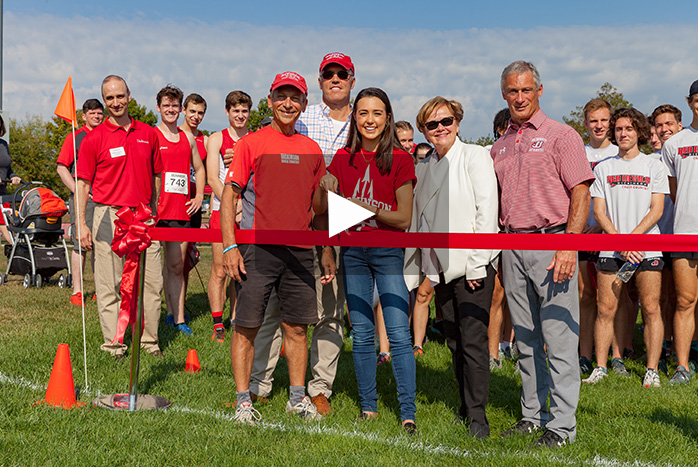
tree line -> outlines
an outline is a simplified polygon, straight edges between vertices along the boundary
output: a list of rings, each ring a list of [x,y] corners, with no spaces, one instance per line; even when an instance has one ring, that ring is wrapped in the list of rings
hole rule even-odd
[[[9,122],[12,129],[10,147],[13,169],[26,181],[41,181],[51,186],[62,198],[67,199],[69,194],[56,172],[56,160],[64,140],[71,130],[71,124],[55,116],[47,121],[36,115],[29,115],[21,120],[11,118]],[[596,96],[607,100],[613,109],[632,106],[614,86],[606,82],[599,89]],[[152,126],[158,125],[158,116],[132,98],[128,106],[130,115],[135,119]],[[563,117],[563,121],[574,128],[587,144],[590,139],[583,124],[584,117],[582,104],[570,112],[569,116]],[[259,100],[257,108],[251,110],[248,126],[252,132],[260,127],[263,118],[271,114],[266,97]],[[485,146],[495,142],[492,134],[465,141],[471,143]],[[82,112],[80,108],[76,111],[78,122],[81,122]],[[17,187],[8,186],[9,192]]]

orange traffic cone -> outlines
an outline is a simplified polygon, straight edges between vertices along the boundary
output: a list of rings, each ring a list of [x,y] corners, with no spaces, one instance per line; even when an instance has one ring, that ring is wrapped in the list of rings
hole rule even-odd
[[[62,343],[58,347],[44,401],[37,402],[37,404],[45,404],[66,409],[70,409],[74,407],[82,407],[86,404],[76,400],[74,384],[68,344]]]
[[[189,349],[187,357],[185,367],[185,371],[191,373],[198,373],[201,369],[196,349]]]

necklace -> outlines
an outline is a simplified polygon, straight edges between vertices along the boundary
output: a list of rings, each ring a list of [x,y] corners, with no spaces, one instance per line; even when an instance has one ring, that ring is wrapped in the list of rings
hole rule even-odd
[[[361,147],[360,152],[366,164],[370,164],[369,163],[375,156],[375,154],[367,158],[363,151],[363,147],[362,149]]]

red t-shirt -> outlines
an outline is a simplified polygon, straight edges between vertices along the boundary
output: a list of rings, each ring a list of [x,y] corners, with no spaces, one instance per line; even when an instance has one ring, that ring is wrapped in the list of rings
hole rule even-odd
[[[340,195],[349,198],[356,198],[371,206],[387,211],[397,211],[396,190],[406,182],[411,180],[413,186],[417,183],[413,159],[405,150],[394,148],[391,171],[383,176],[375,162],[375,153],[365,151],[355,154],[352,165],[349,163],[351,156],[348,148],[342,148],[336,154],[327,170],[338,179]],[[377,229],[391,231],[399,231],[401,230],[371,218],[351,228],[351,230],[369,231]]]
[[[65,138],[58,156],[57,163],[63,165],[68,168],[72,176],[74,169],[74,160],[76,153],[73,147],[73,140],[72,131]],[[81,143],[84,138],[91,130],[84,126],[75,131],[75,145],[78,151],[80,147]]]
[[[162,181],[158,206],[158,218],[168,220],[181,220],[186,221],[190,220],[185,203],[190,201],[188,180],[191,164],[191,148],[187,137],[184,131],[178,130],[179,142],[171,142],[165,137],[161,130],[157,128],[157,133],[163,166]]]
[[[327,173],[321,149],[312,139],[297,133],[289,137],[269,126],[247,135],[239,140],[235,146],[235,154],[224,183],[236,185],[241,188],[242,216],[240,224],[241,229],[311,231],[312,197],[321,177]]]
[[[137,207],[141,202],[146,204],[150,202],[153,190],[154,176],[162,172],[162,163],[156,130],[146,124],[133,119],[128,131],[111,123],[109,119],[105,121],[87,135],[80,146],[77,168],[77,177],[90,182],[94,202],[107,205]]]

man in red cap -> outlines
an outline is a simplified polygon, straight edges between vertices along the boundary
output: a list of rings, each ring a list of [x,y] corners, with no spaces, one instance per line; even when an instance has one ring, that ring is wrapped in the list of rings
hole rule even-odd
[[[339,248],[325,247],[315,247],[315,268],[318,321],[313,329],[310,362],[312,377],[307,386],[307,392],[321,415],[326,415],[332,411],[329,402],[337,369],[338,361],[343,342],[344,289],[341,280],[334,281],[326,288],[319,279],[322,275],[321,260],[337,260]],[[346,146],[351,114],[351,92],[355,84],[355,68],[350,56],[334,51],[324,56],[319,68],[318,84],[322,93],[322,101],[318,104],[308,105],[296,123],[296,131],[313,139],[320,146],[327,167],[338,150]],[[250,385],[254,400],[257,395],[264,398],[271,396],[273,374],[282,345],[282,337],[278,307],[272,303],[266,313],[264,322],[256,340],[256,349]]]
[[[238,195],[242,204],[241,229],[309,231],[312,219],[312,197],[321,177],[327,173],[320,147],[313,140],[295,131],[296,122],[307,105],[307,87],[303,77],[293,72],[285,72],[277,75],[271,87],[267,102],[274,116],[271,125],[244,137],[236,144],[235,155],[226,178],[221,200],[220,218],[223,240],[223,266],[226,274],[239,282],[237,309],[231,348],[232,363],[237,393],[237,405],[234,419],[238,423],[254,425],[262,417],[252,406],[249,387],[254,353],[254,340],[263,321],[266,307],[272,289],[276,290],[281,306],[281,319],[284,333],[290,385],[290,395],[285,412],[296,414],[307,420],[318,420],[322,418],[305,392],[305,375],[307,363],[307,325],[317,323],[316,296],[312,246],[236,244],[234,221]],[[334,264],[328,264],[322,282],[330,282],[334,277]]]

